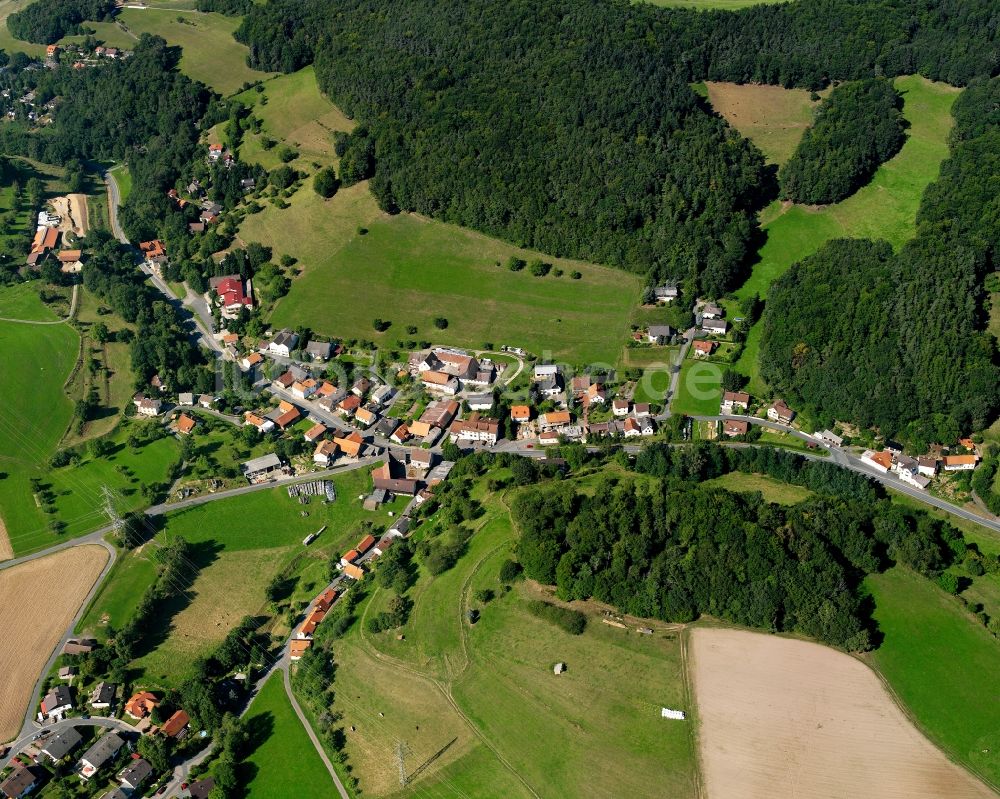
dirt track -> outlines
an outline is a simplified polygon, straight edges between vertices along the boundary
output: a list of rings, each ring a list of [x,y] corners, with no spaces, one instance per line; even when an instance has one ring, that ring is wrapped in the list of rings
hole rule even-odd
[[[31,561],[0,572],[0,627],[4,632],[4,643],[0,650],[0,741],[10,740],[19,732],[27,704],[35,699],[31,694],[40,672],[108,560],[108,552],[101,545],[84,545]]]
[[[5,525],[2,518],[0,518],[0,561],[12,558],[13,556],[13,551]]]
[[[842,799],[847,796],[868,799],[986,799],[995,795],[948,759],[914,728],[892,700],[876,675],[861,662],[818,644],[737,630],[697,629],[691,632],[692,675],[700,720],[700,754],[708,799],[774,799]]]

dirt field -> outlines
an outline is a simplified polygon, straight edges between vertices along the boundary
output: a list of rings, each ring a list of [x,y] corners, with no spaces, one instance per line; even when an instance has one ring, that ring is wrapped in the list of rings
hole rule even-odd
[[[0,518],[0,561],[12,558],[13,556],[13,552],[5,525],[2,518]]]
[[[813,103],[808,91],[799,89],[785,89],[778,86],[706,82],[709,100],[714,110],[743,135],[751,139],[771,163],[783,164],[792,154],[806,128],[811,124]]]
[[[18,732],[28,702],[34,700],[31,694],[39,674],[56,644],[61,638],[107,561],[108,553],[102,546],[86,545],[68,549],[0,572],[0,628],[7,632],[0,655],[0,741],[10,740]]]
[[[849,795],[874,799],[984,799],[995,795],[944,756],[912,726],[893,701],[875,674],[859,661],[821,645],[737,630],[695,629],[690,638],[692,673],[700,720],[699,747],[708,799],[783,797],[787,799],[840,799]]]
[[[79,237],[85,236],[88,230],[87,197],[82,194],[71,194],[66,196],[53,198],[51,202],[55,210],[62,218],[59,229],[63,231],[72,231]]]

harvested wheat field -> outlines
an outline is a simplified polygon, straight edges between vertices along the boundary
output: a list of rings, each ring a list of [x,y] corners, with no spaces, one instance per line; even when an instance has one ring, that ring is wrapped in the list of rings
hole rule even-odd
[[[103,546],[85,545],[72,548],[0,571],[0,629],[5,630],[5,639],[0,654],[0,741],[9,740],[17,734],[36,682],[52,651],[60,640],[106,564],[109,556]]]
[[[995,794],[949,760],[915,729],[892,700],[875,673],[858,660],[818,644],[739,630],[695,629],[689,638],[693,681],[700,722],[699,749],[708,799],[773,799],[841,799],[853,796],[869,799],[985,799]]]
[[[0,518],[0,561],[6,560],[13,557],[13,551],[7,531],[2,518]]]

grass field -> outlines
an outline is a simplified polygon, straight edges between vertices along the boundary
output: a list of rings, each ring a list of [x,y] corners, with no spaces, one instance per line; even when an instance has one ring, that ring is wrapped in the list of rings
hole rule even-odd
[[[123,204],[131,192],[132,184],[132,177],[127,164],[119,164],[108,170],[118,186],[121,201]]]
[[[104,639],[108,625],[118,628],[132,615],[144,591],[156,579],[156,566],[149,556],[149,549],[140,548],[119,556],[96,596],[77,626],[77,632]]]
[[[350,131],[355,125],[319,91],[313,67],[309,66],[296,72],[276,77],[265,82],[261,93],[251,89],[235,97],[253,110],[253,115],[263,122],[260,134],[246,132],[239,153],[241,161],[259,163],[267,169],[274,169],[282,163],[278,155],[278,147],[264,149],[263,143],[266,138],[285,143],[299,154],[291,163],[295,166],[310,165],[314,162],[326,165],[337,161],[333,148],[332,132],[337,131]]]
[[[1000,704],[995,701],[995,675],[1000,672],[1000,642],[982,627],[954,598],[947,595],[926,579],[902,568],[895,568],[884,574],[869,577],[866,583],[876,602],[875,617],[885,638],[881,646],[873,653],[872,661],[885,677],[902,703],[932,740],[958,761],[972,767],[996,784],[1000,784]]]
[[[31,4],[34,0],[0,0],[0,48],[10,54],[17,52],[23,52],[34,57],[44,57],[46,52],[46,46],[41,44],[34,44],[15,39],[7,26],[7,18],[12,14]]]
[[[282,799],[289,795],[289,770],[294,769],[294,795],[299,799],[324,799],[335,793],[330,776],[315,750],[285,693],[281,673],[275,673],[267,681],[249,708],[246,723],[250,733],[253,749],[244,766],[249,765],[250,777],[244,796],[248,799]]]
[[[157,8],[138,9],[124,8],[116,18],[134,34],[149,33],[160,36],[170,44],[181,48],[180,70],[192,78],[201,81],[224,96],[231,94],[247,83],[265,78],[270,74],[253,70],[246,65],[247,48],[233,39],[232,34],[241,21],[239,17],[227,17],[220,14]]]
[[[719,487],[735,492],[758,492],[762,494],[765,501],[785,505],[793,505],[813,496],[813,492],[806,488],[789,484],[765,475],[740,472],[731,472],[720,477],[705,482],[701,485]]]
[[[687,357],[682,365],[676,394],[671,403],[672,412],[688,415],[715,415],[719,413],[722,393],[721,389],[722,367],[718,364],[691,357]]]
[[[571,636],[530,614],[524,603],[541,595],[539,587],[521,582],[505,595],[496,579],[500,566],[510,555],[514,537],[509,516],[497,496],[482,497],[487,510],[458,565],[435,578],[423,573],[410,592],[415,604],[402,641],[392,631],[373,636],[356,628],[337,647],[338,668],[334,704],[359,731],[348,735],[348,760],[364,794],[385,796],[427,796],[453,792],[470,796],[689,796],[694,794],[694,751],[687,726],[666,727],[658,715],[661,704],[685,705],[679,640],[664,628],[651,636],[604,626],[589,606],[590,624],[582,636]],[[406,760],[410,773],[427,763],[419,781],[399,792],[390,755],[396,737],[405,738],[412,753]],[[475,592],[486,587],[501,595],[486,604],[474,599]],[[464,609],[479,608],[482,618],[472,627],[464,619]],[[380,610],[387,593],[377,592],[364,613]],[[557,660],[568,663],[566,674],[555,676],[551,669]]]
[[[562,276],[533,277],[527,269],[514,273],[495,263],[516,254],[528,260],[539,256],[465,229],[405,214],[389,216],[380,212],[366,186],[359,184],[324,202],[308,185],[295,194],[287,210],[271,208],[247,217],[239,232],[244,241],[260,241],[274,248],[275,255],[290,254],[300,261],[304,274],[294,280],[289,294],[278,302],[271,319],[274,325],[303,325],[338,337],[368,339],[392,347],[397,339],[425,339],[446,344],[480,347],[485,343],[520,345],[539,355],[548,352],[574,362],[601,361],[614,364],[618,359],[640,288],[640,278],[621,271],[575,262],[547,258],[566,273]],[[386,333],[376,333],[371,324],[376,317],[393,322]],[[431,323],[440,315],[449,321],[446,331],[436,330]],[[579,281],[568,277],[573,269],[583,273]],[[415,337],[406,333],[409,324],[419,328]],[[357,232],[359,225],[368,229],[366,236]]]
[[[265,586],[278,574],[285,573],[294,578],[310,568],[312,557],[325,561],[331,554],[345,551],[352,544],[355,526],[363,519],[387,525],[389,506],[372,513],[364,511],[356,497],[371,490],[368,469],[357,469],[334,478],[338,500],[327,506],[315,499],[305,507],[289,497],[285,488],[257,492],[206,504],[167,516],[166,528],[151,546],[168,536],[181,535],[193,546],[193,562],[199,568],[190,591],[171,606],[153,636],[155,645],[134,663],[149,680],[170,685],[184,677],[184,669],[177,666],[209,651],[246,615],[266,611]],[[116,588],[105,605],[96,602],[88,617],[111,613],[125,591]],[[307,552],[301,543],[302,538],[326,524],[328,528]],[[133,579],[127,572],[120,577],[123,582]]]
[[[802,89],[786,89],[779,86],[707,82],[703,84],[705,94],[713,109],[744,137],[751,139],[764,154],[769,163],[782,165],[791,157],[805,130],[813,122],[813,112],[818,103],[810,100],[810,91]]]
[[[49,459],[66,429],[72,415],[72,404],[63,392],[63,385],[76,360],[79,338],[69,325],[40,325],[0,322],[0,339],[5,343],[7,352],[0,387],[0,402],[5,411],[0,423],[0,515],[16,555],[53,543],[55,537],[48,527],[48,519],[34,501],[30,478],[43,477]],[[54,320],[56,316],[40,302],[36,291],[22,286],[0,289],[0,307],[16,313],[16,319]]]

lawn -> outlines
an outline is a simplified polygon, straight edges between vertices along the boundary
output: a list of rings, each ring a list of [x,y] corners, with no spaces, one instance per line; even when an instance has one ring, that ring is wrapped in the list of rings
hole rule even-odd
[[[511,254],[524,258],[543,257],[463,228],[404,214],[390,216],[380,212],[365,185],[359,184],[324,202],[308,185],[297,192],[286,211],[271,207],[247,217],[239,232],[244,241],[260,241],[273,248],[276,255],[290,254],[300,261],[304,273],[293,281],[290,293],[278,303],[271,318],[274,325],[307,326],[319,332],[345,338],[367,339],[393,347],[398,339],[424,339],[450,345],[480,347],[485,343],[518,345],[538,355],[549,354],[573,362],[617,362],[641,286],[639,277],[621,271],[578,262],[548,259],[565,274],[535,277],[526,269],[514,274],[502,265]],[[371,324],[376,317],[393,323],[386,333],[377,333]],[[448,320],[447,330],[436,330],[432,323],[439,316]],[[582,273],[581,280],[572,280],[568,274],[575,269]],[[411,324],[419,330],[414,336],[406,332]]]
[[[281,673],[275,673],[267,681],[249,708],[246,722],[254,749],[246,760],[251,775],[244,794],[247,799],[283,799],[289,795],[289,770],[294,769],[294,795],[299,799],[325,799],[335,793],[330,776],[285,694]]]
[[[677,392],[671,403],[671,408],[674,413],[694,416],[719,415],[722,392],[721,387],[722,367],[718,364],[690,357],[683,362],[677,388]]]
[[[995,675],[1000,673],[1000,643],[960,605],[959,600],[947,595],[926,579],[902,568],[895,568],[883,574],[870,577],[865,581],[875,600],[875,617],[885,640],[870,658],[886,679],[901,702],[929,737],[955,759],[977,771],[995,784],[1000,783],[1000,703],[995,701]]]
[[[813,492],[806,488],[790,484],[762,474],[751,474],[737,471],[728,473],[720,477],[703,482],[703,485],[709,487],[719,487],[735,492],[758,492],[762,494],[765,501],[785,505],[794,505],[813,496]]]
[[[789,89],[769,85],[705,82],[704,93],[715,111],[743,136],[752,140],[763,153],[769,163],[782,165],[791,157],[805,130],[812,123],[814,110],[818,103],[811,100],[809,90]]]
[[[132,184],[132,179],[130,171],[126,164],[119,164],[108,170],[118,186],[121,201],[123,204],[131,192]]]
[[[149,548],[142,548],[120,555],[95,598],[76,627],[77,632],[103,638],[108,625],[118,628],[132,615],[143,593],[156,579],[156,566],[149,556]]]
[[[117,17],[133,34],[150,33],[160,36],[170,44],[181,48],[180,70],[192,78],[201,81],[224,96],[231,94],[247,83],[265,78],[270,74],[252,69],[246,65],[247,48],[233,39],[232,33],[239,26],[241,18],[172,8],[168,9],[149,8],[145,9],[124,8]]]
[[[5,526],[15,553],[20,554],[52,544],[56,537],[48,528],[48,519],[35,502],[29,480],[33,477],[44,478],[47,463],[68,425],[72,414],[72,404],[63,391],[63,386],[76,360],[79,338],[69,325],[34,325],[0,321],[0,338],[6,345],[6,358],[0,388],[0,402],[5,411],[0,424],[0,518]],[[57,317],[38,300],[37,291],[22,286],[0,289],[0,308],[15,313],[17,318],[52,320]]]
[[[261,134],[246,132],[239,153],[241,161],[259,163],[267,169],[273,169],[281,165],[277,146],[265,150],[263,141],[268,138],[285,143],[299,154],[290,164],[304,167],[313,163],[329,164],[337,161],[333,148],[332,132],[337,131],[350,131],[355,125],[319,91],[313,67],[309,66],[296,72],[276,77],[265,82],[261,93],[251,89],[240,94],[235,98],[252,108],[252,114],[262,122]]]
[[[443,791],[472,796],[614,796],[693,795],[695,776],[694,746],[688,725],[665,726],[659,715],[660,705],[687,706],[679,640],[666,630],[650,636],[603,626],[594,613],[583,636],[571,636],[528,613],[525,602],[538,596],[537,586],[521,583],[505,594],[496,577],[502,564],[510,555],[515,537],[509,517],[498,496],[482,497],[487,513],[470,525],[476,530],[457,566],[435,577],[423,572],[410,592],[415,604],[401,641],[394,631],[373,636],[357,627],[338,645],[334,706],[358,732],[348,734],[348,761],[365,794],[422,797]],[[394,786],[393,763],[376,753],[391,751],[396,738],[403,738],[412,754],[405,759],[409,773],[428,763],[420,778],[403,792]],[[366,608],[365,617],[383,607],[387,592],[377,591]],[[471,606],[481,611],[480,621],[470,627],[463,614]],[[501,595],[486,603],[475,598],[476,591],[487,588]],[[567,673],[557,676],[551,670],[556,660],[568,663]]]

